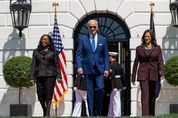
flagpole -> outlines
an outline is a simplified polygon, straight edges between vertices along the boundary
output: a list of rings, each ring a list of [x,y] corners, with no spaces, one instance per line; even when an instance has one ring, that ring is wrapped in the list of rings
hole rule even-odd
[[[55,7],[55,17],[57,17],[57,11],[56,13],[57,5],[59,8],[59,4],[55,2],[52,4],[52,7]],[[57,116],[57,105],[55,103],[55,116]]]
[[[161,87],[160,86],[161,86],[160,81],[158,81],[156,82],[156,90],[155,91],[156,91],[156,101],[158,101],[160,97],[160,94],[161,94]],[[152,10],[155,5],[153,2],[150,3],[151,13],[153,15],[151,16],[153,18],[154,14],[153,10]],[[155,34],[154,25],[152,26],[152,28],[150,27],[150,29],[152,29]],[[159,90],[159,94],[157,94],[157,92]],[[158,67],[159,70],[161,69]],[[152,19],[152,22],[153,22],[153,19]],[[150,23],[151,26],[151,23]],[[156,34],[155,35],[156,35]]]

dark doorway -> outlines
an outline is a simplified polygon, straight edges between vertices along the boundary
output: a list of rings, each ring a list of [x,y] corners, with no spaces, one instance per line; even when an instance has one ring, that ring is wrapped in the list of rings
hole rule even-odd
[[[130,33],[127,27],[123,21],[115,15],[114,15],[107,13],[96,13],[92,14],[83,19],[78,25],[74,31],[74,53],[74,57],[73,59],[75,63],[75,57],[78,45],[79,39],[80,36],[88,34],[87,26],[87,22],[91,19],[94,19],[98,21],[98,31],[97,33],[107,38],[108,45],[109,51],[114,51],[119,53],[118,58],[118,63],[120,63],[124,69],[125,74],[127,81],[127,89],[121,92],[121,99],[122,111],[122,115],[130,115],[130,91],[130,54],[129,43]],[[108,103],[104,103],[106,106],[107,107],[109,102],[109,94],[107,95],[105,95],[104,100]],[[104,116],[105,114],[106,116],[107,108],[104,108],[106,112],[104,112]]]

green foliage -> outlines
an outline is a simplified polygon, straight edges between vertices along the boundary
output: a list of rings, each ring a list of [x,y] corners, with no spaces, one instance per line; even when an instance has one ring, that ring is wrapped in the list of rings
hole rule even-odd
[[[169,58],[164,65],[165,77],[166,81],[170,84],[175,86],[178,85],[178,56],[174,56],[174,57]]]
[[[22,56],[16,56],[18,57],[14,57],[8,60],[5,64],[3,70],[4,78],[7,84],[11,86],[11,87],[18,88],[25,87],[29,88],[30,86],[34,86],[30,84],[29,79],[30,68],[32,60],[30,57]]]

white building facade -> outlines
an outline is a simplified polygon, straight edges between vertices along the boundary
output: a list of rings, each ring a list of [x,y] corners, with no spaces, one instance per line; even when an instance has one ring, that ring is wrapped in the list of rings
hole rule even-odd
[[[117,51],[121,54],[119,60],[125,70],[128,86],[126,91],[123,95],[124,97],[122,105],[127,106],[123,108],[123,113],[132,116],[141,116],[141,93],[138,81],[136,86],[132,86],[130,82],[131,78],[133,62],[135,57],[135,50],[137,46],[141,44],[141,37],[144,31],[150,27],[150,3],[152,2],[156,5],[153,7],[154,15],[154,19],[157,42],[161,47],[164,60],[165,61],[171,57],[178,55],[178,30],[171,25],[171,14],[169,8],[169,0],[54,0],[32,0],[32,11],[30,16],[29,27],[23,30],[22,38],[19,38],[17,29],[13,29],[9,6],[9,0],[0,0],[0,33],[1,31],[0,40],[0,116],[10,116],[10,104],[18,104],[18,89],[11,88],[5,83],[2,72],[4,63],[13,56],[27,56],[32,57],[32,52],[37,46],[41,36],[44,34],[52,34],[54,22],[54,7],[51,6],[55,1],[60,5],[57,8],[57,18],[62,39],[64,45],[67,65],[68,91],[58,106],[58,116],[71,116],[73,105],[73,92],[72,88],[73,84],[75,57],[78,41],[78,37],[87,33],[86,24],[89,19],[95,19],[99,21],[99,33],[107,37],[109,49],[113,51]],[[174,87],[166,83],[166,80],[161,80],[162,86],[160,97],[156,104],[156,115],[169,114],[169,105],[171,104],[178,103],[178,96],[177,87]],[[31,88],[22,90],[21,102],[24,104],[32,104],[32,116],[42,116],[42,110],[40,104],[37,99],[36,88],[32,86]],[[55,106],[53,102],[51,109],[51,116],[55,116]]]

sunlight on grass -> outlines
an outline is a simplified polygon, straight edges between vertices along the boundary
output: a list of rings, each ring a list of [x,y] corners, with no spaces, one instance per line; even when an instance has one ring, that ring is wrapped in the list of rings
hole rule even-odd
[[[131,117],[127,116],[117,117],[120,118],[178,118],[178,114],[167,114],[167,115],[153,116],[147,116],[141,117],[143,116]],[[15,117],[11,116],[11,117],[8,118],[40,118],[42,117],[34,117],[36,116],[32,117],[20,116]],[[67,117],[57,116],[57,117],[53,116],[49,117],[44,117],[47,118],[59,118],[59,117],[62,118],[76,118],[74,117],[69,116]],[[0,118],[7,118],[9,117],[6,117],[0,116]],[[103,118],[108,118],[110,117],[102,116],[104,117],[100,117]],[[88,117],[84,117],[82,118],[86,118]],[[93,117],[91,118],[95,118],[97,117]]]

